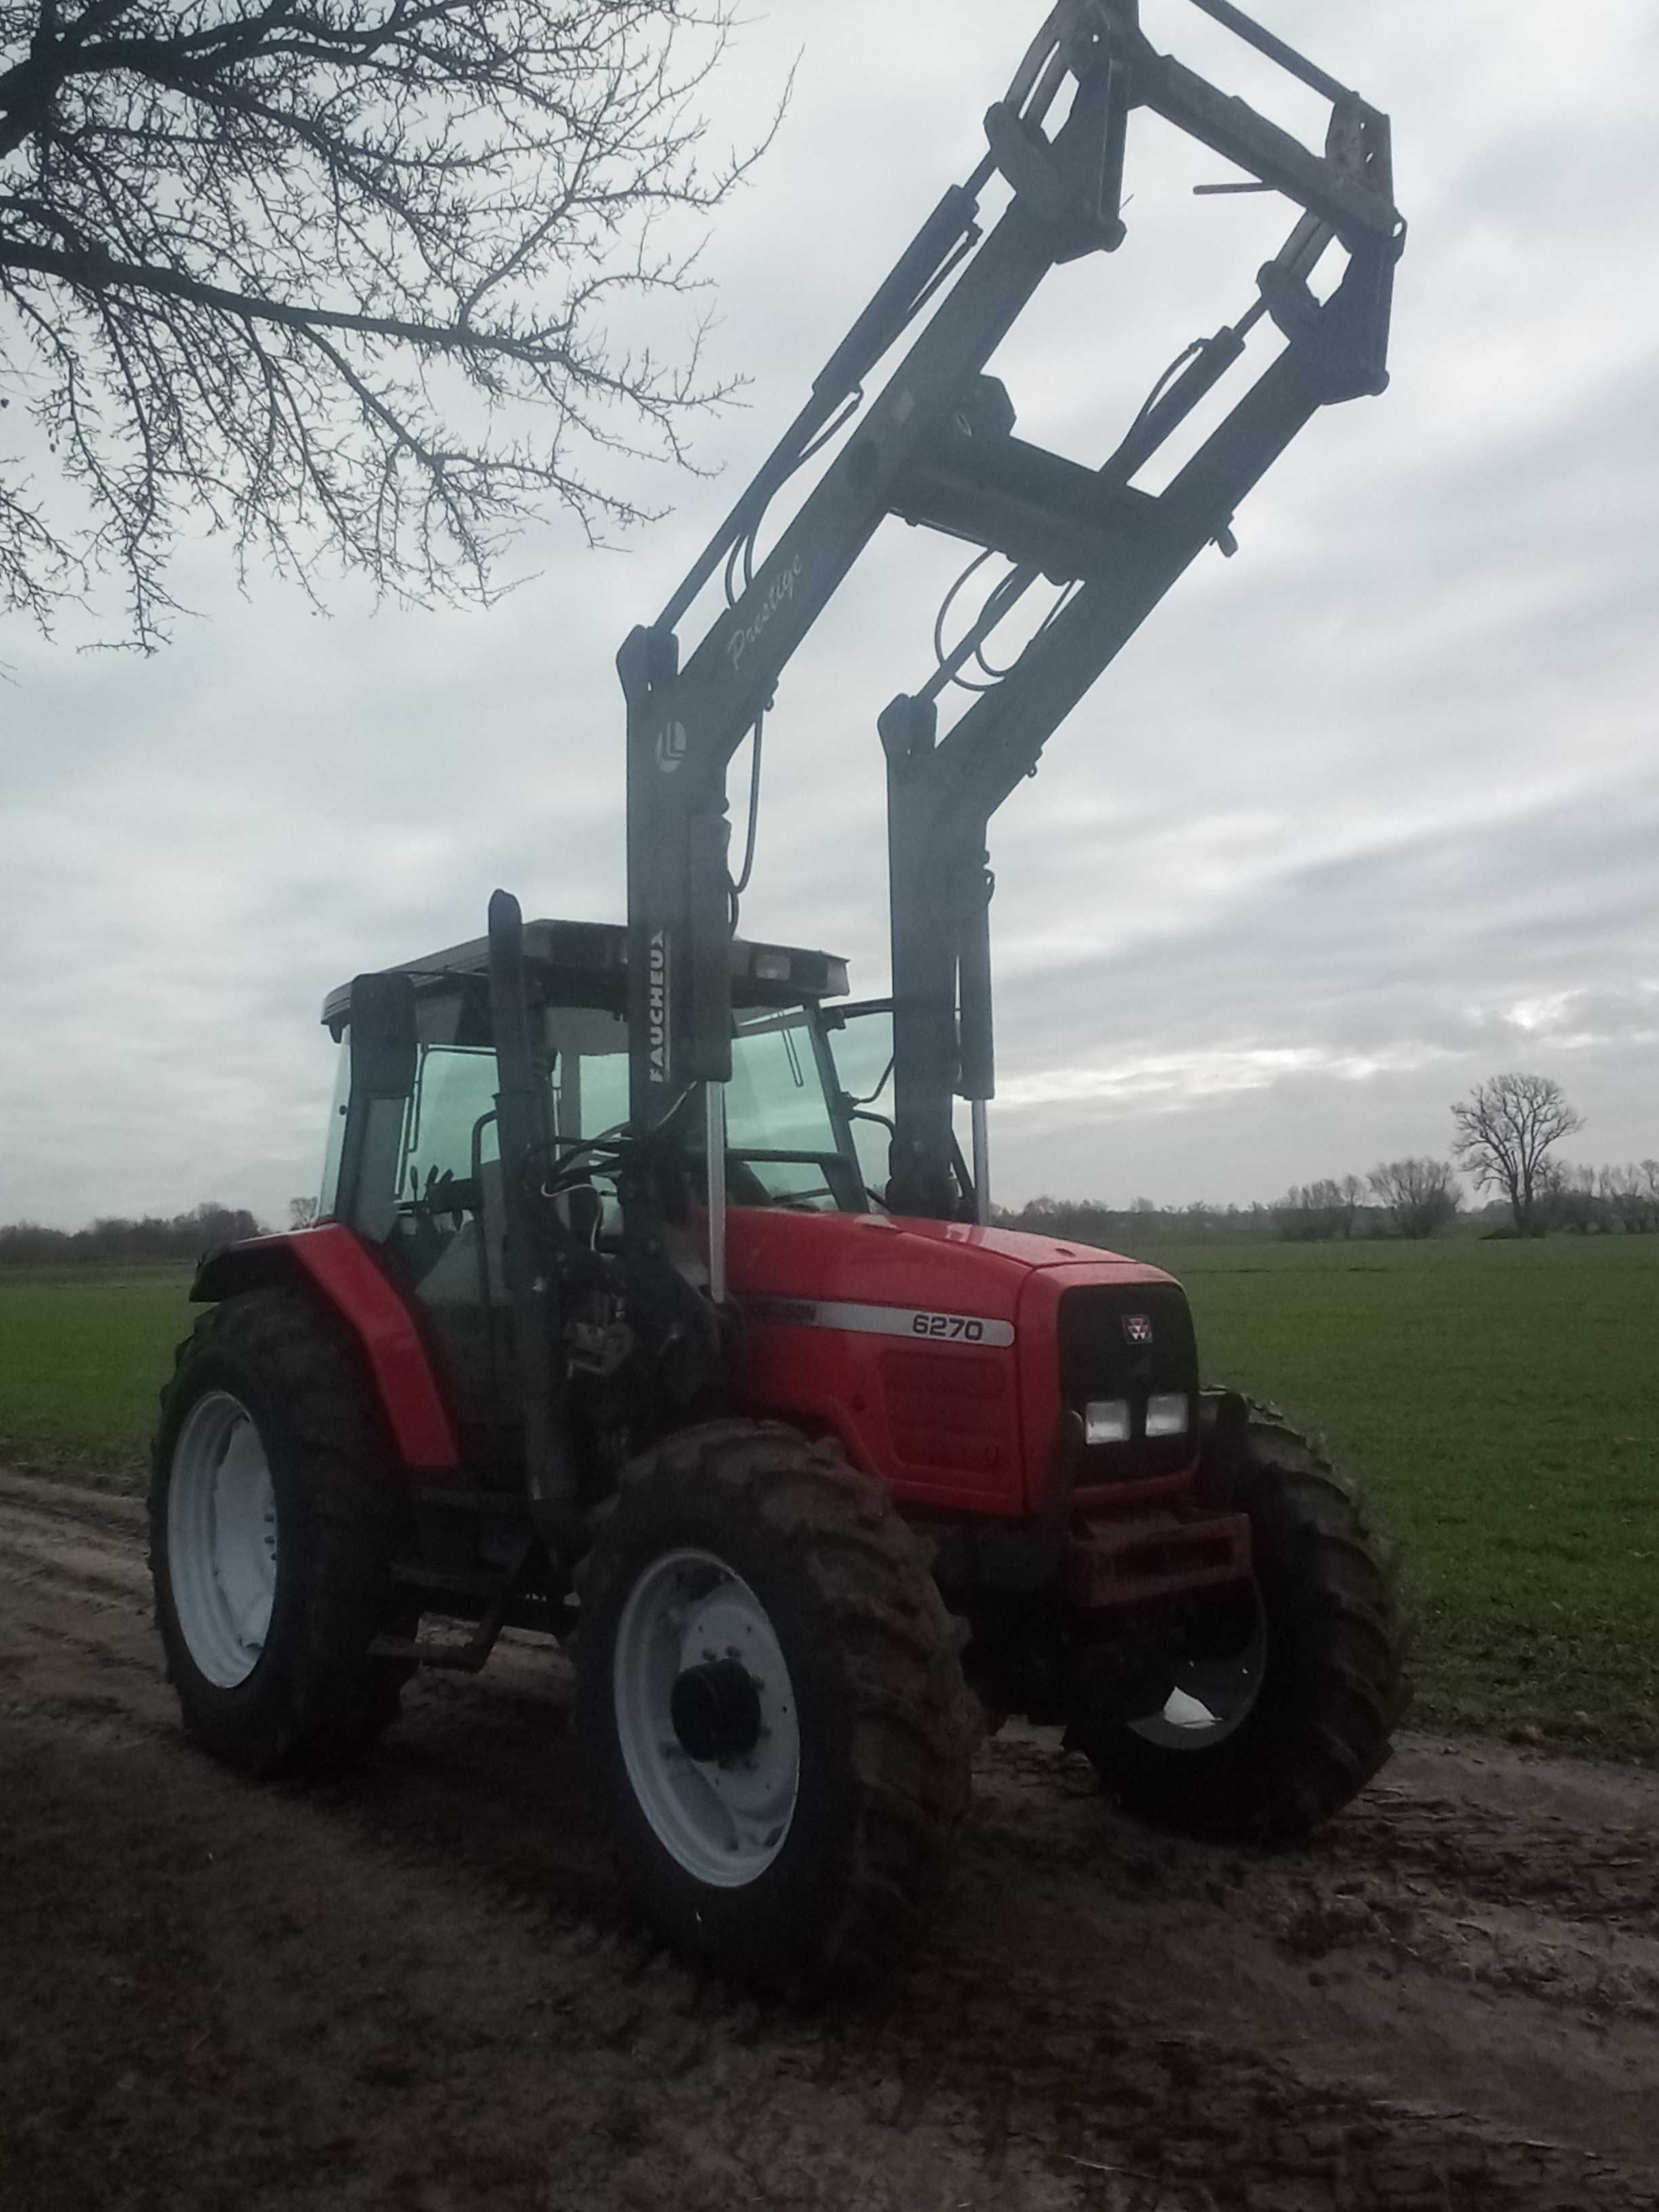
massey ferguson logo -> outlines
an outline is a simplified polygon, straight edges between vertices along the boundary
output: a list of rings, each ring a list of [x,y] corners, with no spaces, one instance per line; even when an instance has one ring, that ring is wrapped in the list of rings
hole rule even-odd
[[[669,1074],[670,1021],[669,956],[666,933],[659,928],[651,936],[647,975],[647,1036],[649,1080],[654,1085],[666,1085]]]
[[[687,750],[688,736],[684,725],[677,720],[667,724],[658,736],[655,750],[659,770],[665,775],[674,774],[682,763]]]
[[[1150,1345],[1153,1340],[1153,1331],[1151,1317],[1144,1315],[1127,1315],[1123,1317],[1123,1331],[1127,1340],[1132,1344]]]

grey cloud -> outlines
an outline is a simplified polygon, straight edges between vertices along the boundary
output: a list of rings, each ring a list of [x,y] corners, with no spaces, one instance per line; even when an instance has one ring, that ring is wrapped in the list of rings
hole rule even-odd
[[[1490,1],[1375,9],[1283,0],[1274,24],[1395,110],[1401,200],[1414,223],[1400,289],[1394,389],[1316,422],[1240,514],[1241,558],[1205,557],[1122,657],[994,825],[1002,1061],[1010,1095],[995,1118],[1003,1188],[1237,1198],[1446,1139],[1445,1103],[1476,1075],[1531,1053],[1583,1096],[1596,1156],[1652,1151],[1655,786],[1655,532],[1659,459],[1650,406],[1659,318],[1635,281],[1659,208],[1644,135],[1650,10],[1611,4],[1564,43],[1554,17]],[[60,1218],[218,1195],[276,1211],[313,1176],[329,1072],[317,1004],[347,974],[470,933],[497,880],[544,911],[621,912],[621,710],[611,657],[630,624],[650,616],[939,189],[976,158],[979,113],[1006,81],[1026,26],[1001,0],[963,0],[950,33],[866,0],[833,11],[786,5],[751,27],[720,95],[736,138],[803,50],[796,103],[775,153],[714,234],[715,362],[755,379],[744,406],[703,426],[697,452],[724,481],[636,477],[678,512],[617,553],[587,555],[556,521],[514,556],[526,586],[488,614],[374,615],[350,592],[328,623],[263,579],[240,601],[211,544],[189,550],[180,587],[208,616],[148,665],[0,639],[18,680],[0,699],[6,816],[0,826],[0,1212]],[[878,709],[926,671],[927,625],[957,553],[890,527],[785,679],[769,737],[760,860],[744,927],[847,951],[862,990],[885,979]],[[1261,202],[1191,203],[1186,185],[1211,169],[1146,133],[1123,254],[1063,277],[1007,353],[1026,428],[1097,459],[1175,347],[1244,303],[1251,269],[1285,226]],[[1237,47],[1170,0],[1147,6],[1152,34],[1253,86]],[[1046,1071],[1118,1067],[1115,1091],[1014,1105]],[[1517,1031],[1516,1007],[1561,1012]]]

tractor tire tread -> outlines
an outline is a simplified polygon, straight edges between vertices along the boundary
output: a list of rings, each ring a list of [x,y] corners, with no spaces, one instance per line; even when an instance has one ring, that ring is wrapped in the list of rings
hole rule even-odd
[[[766,1534],[809,1586],[836,1657],[840,1690],[851,1727],[846,1778],[853,1794],[850,1847],[838,1871],[838,1890],[809,1948],[744,1964],[748,1978],[775,1985],[860,1987],[888,1972],[906,1931],[936,1884],[948,1843],[966,1805],[971,1759],[980,1733],[979,1708],[961,1679],[955,1630],[920,1547],[876,1484],[854,1468],[834,1443],[811,1440],[784,1423],[735,1419],[711,1422],[672,1437],[625,1469],[613,1507],[577,1576],[582,1616],[591,1622],[617,1597],[612,1581],[626,1569],[628,1538],[652,1517],[665,1486],[687,1482],[724,1499]]]
[[[1390,1755],[1392,1735],[1410,1705],[1409,1658],[1414,1632],[1395,1548],[1374,1532],[1360,1494],[1311,1441],[1288,1427],[1276,1413],[1250,1407],[1237,1504],[1251,1516],[1260,1576],[1267,1577],[1269,1688],[1231,1737],[1210,1748],[1180,1752],[1152,1744],[1120,1723],[1076,1730],[1109,1794],[1142,1817],[1213,1839],[1272,1844],[1300,1841],[1328,1820],[1378,1772]],[[1274,1606],[1294,1607],[1304,1648],[1291,1676],[1273,1674]]]
[[[147,1520],[155,1611],[188,1730],[225,1761],[260,1776],[289,1771],[333,1772],[356,1761],[397,1717],[410,1665],[372,1656],[368,1645],[383,1631],[413,1632],[415,1620],[400,1618],[386,1573],[399,1503],[394,1455],[358,1352],[336,1322],[305,1297],[279,1289],[243,1292],[209,1309],[176,1349],[173,1380],[161,1393],[161,1420],[154,1440]],[[222,1358],[258,1375],[283,1405],[307,1522],[310,1586],[279,1689],[245,1725],[228,1722],[214,1699],[199,1693],[187,1659],[181,1665],[165,1613],[162,1566],[169,1415],[198,1362]]]

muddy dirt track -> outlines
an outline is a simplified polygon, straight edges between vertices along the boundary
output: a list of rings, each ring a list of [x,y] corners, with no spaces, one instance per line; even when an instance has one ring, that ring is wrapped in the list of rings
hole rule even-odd
[[[1629,1771],[1408,1740],[1378,1784],[1307,1853],[1270,1860],[1169,1842],[1116,1819],[1045,1736],[1010,1728],[982,1753],[972,1825],[930,1942],[880,2004],[814,2014],[759,2006],[665,1956],[630,1929],[582,1791],[568,1734],[568,1670],[531,1638],[514,1639],[479,1680],[425,1679],[379,1759],[347,1786],[259,1789],[216,1769],[183,1742],[159,1669],[135,1502],[0,1473],[0,2204],[9,2212],[273,2212],[295,2205],[428,2212],[705,2212],[740,2207],[1097,2208],[1097,2212],[1659,2206],[1659,1780]]]

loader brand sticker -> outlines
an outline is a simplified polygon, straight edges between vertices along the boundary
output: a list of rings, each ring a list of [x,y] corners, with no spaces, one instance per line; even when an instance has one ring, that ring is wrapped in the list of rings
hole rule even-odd
[[[945,1343],[1002,1347],[1015,1342],[1014,1326],[1005,1321],[957,1314],[871,1304],[802,1300],[782,1297],[751,1297],[743,1301],[745,1312],[755,1322],[776,1326],[805,1327]]]
[[[647,1045],[649,1079],[653,1085],[666,1085],[669,1076],[670,1033],[670,975],[667,932],[658,928],[650,939],[647,978]]]
[[[802,572],[802,556],[797,552],[789,563],[769,584],[756,613],[748,622],[737,624],[729,635],[726,645],[732,671],[739,669],[750,649],[754,647],[781,608],[793,602],[797,582]]]
[[[685,756],[688,745],[688,735],[684,724],[678,720],[668,723],[658,736],[655,750],[659,769],[665,776],[677,772]]]
[[[1153,1331],[1151,1317],[1144,1315],[1127,1315],[1123,1316],[1122,1325],[1125,1336],[1129,1342],[1146,1345],[1153,1342]]]

